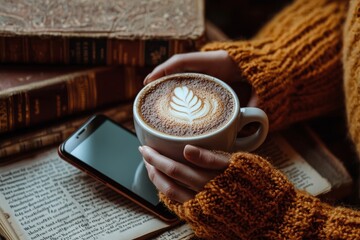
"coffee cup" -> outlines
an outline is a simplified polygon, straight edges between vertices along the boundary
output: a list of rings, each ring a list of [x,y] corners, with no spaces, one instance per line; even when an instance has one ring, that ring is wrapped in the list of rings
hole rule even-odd
[[[137,136],[141,144],[150,146],[161,154],[177,161],[184,161],[183,152],[184,147],[188,144],[212,150],[219,150],[228,152],[239,151],[252,151],[258,148],[264,141],[268,132],[268,118],[264,111],[258,108],[250,107],[241,107],[238,97],[231,87],[224,82],[212,76],[198,73],[180,73],[162,77],[146,85],[136,96],[133,107],[134,124]],[[257,123],[258,128],[250,136],[237,137],[238,133],[246,124]]]

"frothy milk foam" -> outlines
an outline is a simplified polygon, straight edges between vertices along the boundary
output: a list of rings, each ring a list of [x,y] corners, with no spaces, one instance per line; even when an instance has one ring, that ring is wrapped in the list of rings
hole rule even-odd
[[[214,131],[225,124],[231,117],[234,111],[234,100],[231,93],[225,88],[216,82],[201,78],[196,78],[192,76],[187,78],[182,77],[181,79],[174,77],[158,83],[150,88],[141,96],[140,103],[138,110],[144,122],[156,130],[169,135],[182,136],[195,136],[205,134]]]
[[[177,87],[173,90],[173,94],[170,101],[170,105],[169,109],[163,109],[163,112],[168,111],[171,116],[175,119],[186,121],[190,124],[197,120],[205,117],[215,113],[218,107],[218,102],[213,99],[204,98],[202,99],[194,94],[193,91],[186,86]]]

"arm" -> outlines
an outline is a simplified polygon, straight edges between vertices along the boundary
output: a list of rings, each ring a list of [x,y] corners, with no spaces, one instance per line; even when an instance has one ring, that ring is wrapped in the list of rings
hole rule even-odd
[[[217,42],[206,45],[202,50],[207,51],[222,49],[227,51],[231,57],[237,64],[243,77],[248,80],[253,87],[259,99],[258,106],[268,114],[271,128],[278,129],[286,125],[326,113],[339,108],[342,103],[342,67],[341,63],[342,29],[344,17],[346,13],[346,1],[325,1],[321,0],[309,1],[300,0],[287,7],[276,17],[253,39],[249,41],[225,42]]]
[[[344,28],[344,43],[343,52],[344,74],[344,86],[346,101],[345,100],[348,125],[349,132],[352,139],[356,146],[357,152],[360,153],[360,140],[359,136],[360,130],[360,123],[358,119],[360,119],[360,95],[359,93],[360,85],[359,81],[360,77],[360,40],[359,36],[360,30],[360,0],[353,0],[350,5],[348,16],[346,20],[346,24]]]
[[[193,53],[176,55],[154,69],[152,73],[145,79],[145,84],[159,77],[177,72],[190,71],[202,72],[219,78],[227,82],[241,80],[250,83],[253,89],[253,93],[249,105],[256,105],[264,110],[268,114],[270,125],[270,130],[277,130],[298,121],[304,120],[337,110],[343,105],[342,86],[342,66],[341,62],[342,30],[347,7],[347,1],[312,0],[314,1],[298,0],[286,8],[271,21],[268,25],[263,28],[255,38],[247,41],[217,42],[210,43],[204,46],[201,53]]]
[[[198,237],[209,239],[255,239],[259,238],[274,239],[356,239],[360,234],[360,212],[346,208],[331,206],[304,192],[297,191],[284,175],[263,158],[254,154],[246,153],[237,153],[232,155],[229,162],[229,155],[210,151],[192,146],[185,146],[184,157],[188,160],[189,164],[180,163],[165,157],[148,147],[144,146],[140,150],[144,158],[150,178],[160,192],[161,200],[182,219],[189,223]]]
[[[190,199],[181,203],[172,199],[182,190],[166,184],[167,189],[173,189],[160,194],[162,201],[182,219],[189,223],[198,237],[209,239],[255,239],[259,238],[274,239],[356,239],[360,234],[360,212],[354,210],[338,207],[332,207],[305,193],[295,190],[293,186],[281,172],[275,169],[264,159],[253,154],[245,153],[236,153],[231,157],[229,166],[219,175],[209,182],[192,198],[191,194],[184,199]],[[193,189],[199,188],[190,183],[191,179],[195,182],[200,182],[189,175],[182,180],[178,177],[177,181],[183,182],[179,186],[187,186]],[[167,161],[168,169],[162,169],[169,178],[173,174],[179,177],[179,172]],[[151,160],[145,152],[144,158],[158,167],[159,156],[153,155]],[[150,176],[159,190],[163,189],[163,182],[154,180],[160,175],[153,176],[150,169]],[[220,158],[216,162],[213,158],[211,167],[218,166],[220,170],[224,165],[224,159]],[[201,163],[208,161],[199,156],[210,153],[204,151],[198,155]],[[214,169],[209,169],[210,173]]]

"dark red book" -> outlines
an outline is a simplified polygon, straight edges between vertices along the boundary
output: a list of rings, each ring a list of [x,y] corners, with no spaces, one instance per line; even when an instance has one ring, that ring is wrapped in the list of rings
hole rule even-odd
[[[144,68],[127,66],[86,68],[45,66],[13,66],[3,66],[0,70],[0,133],[8,132],[25,127],[33,126],[37,125],[88,110],[92,110],[105,105],[133,99],[141,87],[143,80],[150,70]]]

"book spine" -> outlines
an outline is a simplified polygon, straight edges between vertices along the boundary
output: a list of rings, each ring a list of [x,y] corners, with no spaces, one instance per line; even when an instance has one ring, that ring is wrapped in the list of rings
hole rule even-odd
[[[74,37],[70,38],[56,37],[46,37],[2,36],[0,39],[0,63],[22,63],[51,64],[72,64],[92,66],[99,65],[115,65],[146,66],[153,66],[157,65],[173,55],[179,53],[187,52],[196,50],[199,46],[199,41],[193,40],[127,40],[100,38],[80,38]]]
[[[5,138],[0,138],[0,163],[11,157],[37,150],[46,147],[53,146],[54,144],[58,144],[63,141],[81,125],[93,112],[92,113],[84,114],[75,118],[73,118],[41,126],[28,132],[13,134]],[[98,111],[106,115],[126,127],[128,125],[129,130],[133,130],[132,111],[132,103],[122,103],[114,106],[99,109]]]
[[[81,72],[63,75],[56,78],[42,81],[28,88],[4,94],[0,94],[0,133],[4,133],[30,126],[34,126],[70,115],[72,115],[109,104],[132,99],[141,87],[144,78],[148,72],[146,70],[130,67],[118,67],[114,68],[98,68]]]

